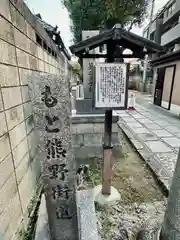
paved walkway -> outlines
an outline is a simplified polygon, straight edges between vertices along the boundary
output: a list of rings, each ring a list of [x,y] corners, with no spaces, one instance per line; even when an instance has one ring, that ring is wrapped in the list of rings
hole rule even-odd
[[[119,120],[118,124],[129,138],[137,150],[157,176],[166,188],[168,190],[169,190],[177,158],[180,145],[180,118],[172,114],[167,111],[155,106],[151,104],[151,97],[138,94],[137,95],[136,111],[116,111],[119,115]]]

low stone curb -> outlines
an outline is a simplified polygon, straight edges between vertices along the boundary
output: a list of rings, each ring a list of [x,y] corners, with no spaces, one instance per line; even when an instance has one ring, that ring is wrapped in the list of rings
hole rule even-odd
[[[126,122],[121,119],[118,123],[117,122],[118,126],[124,133],[128,138],[142,158],[144,159],[147,164],[157,177],[157,178],[163,186],[167,192],[168,190],[169,192],[170,188],[172,177],[170,176],[161,162],[158,158],[158,157],[153,154],[144,143],[141,139],[137,137],[137,134],[134,134],[131,129],[130,129],[126,123]]]
[[[77,191],[76,196],[77,211],[78,223],[79,240],[100,240],[99,235],[98,237],[97,219],[95,211],[95,207],[93,194],[93,190],[80,190],[82,191]]]
[[[40,207],[39,210],[38,218],[37,223],[36,231],[35,236],[35,240],[50,240],[50,234],[48,220],[47,210],[46,207],[45,196],[46,195],[42,194]]]

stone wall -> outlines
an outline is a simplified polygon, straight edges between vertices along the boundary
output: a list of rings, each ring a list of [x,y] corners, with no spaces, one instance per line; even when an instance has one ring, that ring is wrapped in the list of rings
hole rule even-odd
[[[83,118],[74,117],[73,121],[72,122],[72,145],[74,150],[74,154],[76,159],[77,165],[82,164],[88,163],[89,159],[94,158],[102,158],[103,154],[103,150],[102,146],[104,135],[104,117],[100,118],[96,117],[81,117]],[[118,136],[117,123],[117,119],[113,119],[115,120],[112,126],[112,142],[113,146],[119,147],[120,143]]]
[[[34,125],[34,120],[31,103],[28,92],[28,79],[38,75],[47,74],[64,74],[65,66],[64,62],[66,61],[63,55],[60,54],[53,42],[49,37],[41,24],[36,19],[27,7],[22,1],[8,0],[0,0],[0,21],[1,25],[0,30],[0,100],[0,193],[0,237],[4,240],[9,240],[14,235],[21,220],[27,216],[27,207],[34,193],[40,174],[40,164],[36,159],[36,143]]]

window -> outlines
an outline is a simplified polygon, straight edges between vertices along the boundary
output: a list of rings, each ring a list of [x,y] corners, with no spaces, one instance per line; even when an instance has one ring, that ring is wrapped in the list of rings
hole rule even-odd
[[[52,51],[50,47],[48,47],[48,52],[50,55]]]
[[[153,41],[155,36],[155,33],[154,32],[150,34],[150,40]]]
[[[44,40],[43,43],[43,47],[46,51],[48,47],[47,46],[46,42]]]
[[[44,40],[37,34],[36,35],[36,43],[39,45],[51,55],[56,59],[57,59],[57,53],[53,50],[52,49],[52,48],[47,45],[46,41],[42,41]]]
[[[36,41],[41,47],[42,45],[42,41],[41,37],[37,34],[36,35]]]
[[[172,8],[172,14],[174,12],[175,8],[175,4],[174,2],[171,8]]]
[[[166,11],[165,17],[168,17],[169,15],[169,7]]]
[[[167,9],[164,14],[165,19],[166,18],[173,14],[173,13],[175,9],[175,2],[168,8]]]

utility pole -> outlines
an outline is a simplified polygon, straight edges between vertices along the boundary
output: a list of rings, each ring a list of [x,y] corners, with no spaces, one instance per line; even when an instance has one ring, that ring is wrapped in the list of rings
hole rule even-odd
[[[144,89],[145,91],[145,83],[147,74],[148,60],[148,55],[146,54],[144,59],[144,63],[143,76],[143,80],[142,93]],[[152,24],[153,14],[154,12],[155,0],[152,0],[151,10],[150,17],[149,26],[147,32],[147,39],[150,39],[150,31]]]

